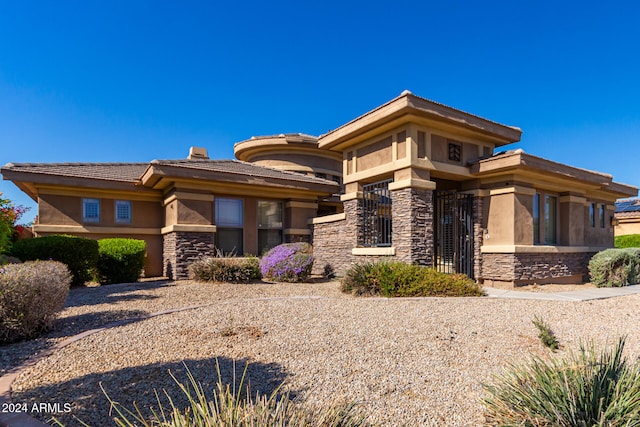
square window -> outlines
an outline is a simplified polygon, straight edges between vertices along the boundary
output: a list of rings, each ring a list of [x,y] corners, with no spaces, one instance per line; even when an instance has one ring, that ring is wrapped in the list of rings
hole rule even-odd
[[[91,222],[96,223],[100,222],[100,199],[83,199],[83,222]]]
[[[448,157],[450,161],[459,162],[461,161],[461,144],[455,143],[450,142],[448,145]]]
[[[115,201],[115,223],[131,223],[131,201]]]
[[[215,198],[215,222],[217,226],[224,227],[243,227],[243,203],[242,199]]]

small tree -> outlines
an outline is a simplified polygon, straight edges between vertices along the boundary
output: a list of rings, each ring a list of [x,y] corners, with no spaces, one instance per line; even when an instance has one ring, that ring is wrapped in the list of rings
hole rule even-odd
[[[2,193],[0,191],[0,254],[7,253],[11,247],[12,242],[16,240],[22,226],[16,225],[17,222],[20,218],[28,209],[28,208],[21,206],[16,206],[9,200],[2,197]]]

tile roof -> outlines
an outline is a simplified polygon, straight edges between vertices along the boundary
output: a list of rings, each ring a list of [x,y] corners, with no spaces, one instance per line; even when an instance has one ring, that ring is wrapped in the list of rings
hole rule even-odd
[[[640,212],[640,198],[630,198],[626,199],[621,199],[615,202],[615,213],[623,213],[636,212]]]
[[[148,163],[7,163],[2,169],[11,171],[47,175],[73,177],[80,178],[133,183],[137,181],[148,166]]]
[[[257,177],[281,179],[285,180],[316,184],[325,184],[338,185],[334,181],[300,173],[273,168],[241,161],[233,160],[184,159],[186,160],[153,160],[150,165],[166,166],[170,166],[203,171],[217,172]]]

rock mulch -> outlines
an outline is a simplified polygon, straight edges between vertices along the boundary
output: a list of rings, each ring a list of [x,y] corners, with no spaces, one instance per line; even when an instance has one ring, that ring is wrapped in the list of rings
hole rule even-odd
[[[550,354],[537,338],[537,330],[530,322],[536,314],[550,323],[565,350],[577,348],[581,340],[590,339],[601,345],[613,344],[620,335],[627,335],[627,353],[634,358],[640,355],[640,338],[636,332],[640,317],[640,295],[584,302],[536,301],[478,298],[431,298],[409,299],[356,298],[340,294],[338,283],[226,285],[183,282],[129,285],[73,290],[62,316],[59,332],[44,339],[54,341],[105,320],[142,312],[147,313],[189,305],[210,303],[207,307],[170,314],[103,331],[68,346],[25,371],[14,383],[13,402],[71,404],[72,413],[57,415],[65,425],[80,425],[75,416],[94,426],[111,425],[108,402],[99,385],[114,399],[130,408],[135,400],[140,407],[157,406],[154,390],[167,389],[173,397],[179,394],[169,372],[186,381],[185,365],[208,390],[215,381],[217,364],[225,381],[229,381],[249,363],[247,375],[253,391],[272,392],[281,382],[299,401],[318,404],[340,400],[358,400],[373,422],[383,425],[478,425],[483,423],[482,385],[511,364],[526,361],[532,354],[547,358]],[[24,343],[0,348],[1,362],[21,359],[6,353],[23,352],[22,359],[32,351],[34,344]],[[47,420],[51,415],[39,414],[40,419]]]

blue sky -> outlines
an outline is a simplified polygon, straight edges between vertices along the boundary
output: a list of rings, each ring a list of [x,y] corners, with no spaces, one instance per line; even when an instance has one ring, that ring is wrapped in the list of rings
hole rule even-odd
[[[489,119],[523,128],[522,142],[511,146],[563,163],[613,174],[616,181],[640,186],[640,44],[640,2],[603,2],[423,1],[260,1],[228,2],[206,1],[62,1],[54,2],[0,2],[0,162],[71,162],[146,161],[159,158],[185,158],[191,145],[207,147],[212,158],[233,158],[233,143],[258,135],[298,132],[320,135],[399,95],[406,88],[416,94]],[[36,215],[35,204],[10,182],[1,181],[0,191],[17,203],[33,207],[26,220]]]

